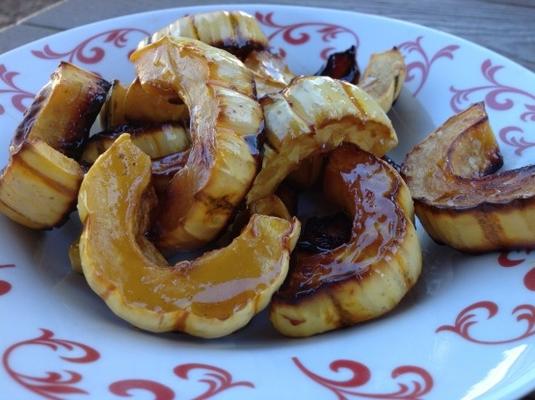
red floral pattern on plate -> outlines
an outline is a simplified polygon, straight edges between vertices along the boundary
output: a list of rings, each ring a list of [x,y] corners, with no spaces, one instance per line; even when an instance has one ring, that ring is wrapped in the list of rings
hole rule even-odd
[[[3,366],[9,376],[19,384],[28,390],[44,398],[51,400],[62,400],[67,396],[74,394],[89,394],[86,390],[78,386],[82,379],[82,375],[77,372],[69,370],[65,370],[61,372],[55,372],[47,371],[45,376],[31,376],[14,370],[11,364],[13,354],[19,349],[23,347],[34,346],[45,346],[56,352],[66,351],[67,353],[81,350],[83,354],[74,356],[60,355],[61,359],[68,362],[77,364],[94,362],[100,358],[99,353],[93,348],[81,343],[54,337],[54,333],[46,329],[41,329],[42,335],[33,339],[23,341],[13,344],[4,351],[2,359]]]
[[[423,36],[418,36],[415,40],[403,42],[397,46],[405,55],[407,66],[407,74],[405,82],[413,82],[411,81],[419,82],[413,92],[413,96],[417,96],[422,89],[428,78],[432,67],[435,62],[442,58],[446,58],[452,60],[454,59],[454,52],[459,49],[459,45],[450,45],[443,47],[430,56],[424,48],[421,43]],[[410,60],[415,56],[416,60]]]
[[[191,372],[198,370],[204,371],[204,375],[197,381],[207,384],[208,388],[202,393],[193,398],[193,400],[205,400],[213,397],[222,392],[235,387],[241,386],[243,387],[254,388],[254,384],[248,381],[240,381],[234,382],[231,374],[227,371],[221,368],[207,364],[193,363],[179,365],[174,368],[174,373],[179,377],[188,381]],[[139,379],[129,379],[115,382],[110,385],[109,390],[113,393],[122,397],[130,397],[130,391],[137,389],[147,391],[155,395],[155,400],[173,400],[175,393],[171,388],[161,383],[149,380]]]
[[[274,12],[270,12],[266,13],[256,12],[255,16],[259,23],[273,31],[267,36],[270,41],[274,38],[280,35],[285,43],[295,46],[298,46],[311,41],[311,33],[306,30],[313,30],[315,34],[320,35],[322,42],[329,43],[341,34],[350,34],[353,38],[355,47],[358,49],[360,41],[358,35],[352,30],[343,26],[326,22],[310,21],[301,22],[285,25],[274,21]],[[320,57],[325,60],[332,51],[337,48],[327,45],[320,50]],[[279,52],[282,56],[286,56],[286,51],[280,47]]]
[[[8,282],[4,280],[0,280],[0,296],[4,295],[10,291],[12,287],[12,285]],[[7,268],[14,268],[15,266],[15,264],[2,264],[1,266],[0,264],[0,269]]]
[[[458,89],[451,85],[450,90],[453,94],[449,104],[454,112],[459,112],[464,108],[472,101],[478,100],[473,95],[477,93],[484,93],[484,101],[489,108],[498,111],[504,111],[511,110],[516,104],[514,99],[521,98],[527,101],[523,103],[524,110],[519,116],[519,120],[524,123],[535,122],[535,93],[516,87],[504,84],[499,81],[496,76],[497,72],[505,67],[502,65],[494,65],[490,59],[485,59],[481,65],[481,73],[487,84],[461,89]],[[524,130],[518,126],[510,125],[500,129],[499,134],[500,139],[506,144],[515,148],[515,154],[519,156],[527,149],[535,146],[535,141],[528,141],[524,136]]]
[[[121,28],[110,30],[96,34],[84,40],[70,50],[64,51],[55,51],[47,44],[40,50],[31,50],[32,54],[39,58],[47,60],[55,60],[60,59],[72,62],[77,62],[85,64],[95,64],[103,60],[106,54],[103,44],[110,44],[117,48],[124,48],[129,41],[128,35],[132,33],[138,33],[144,36],[149,36],[148,32],[144,30],[136,28]]]
[[[361,363],[350,360],[337,360],[332,362],[329,366],[330,370],[337,373],[341,370],[349,370],[353,376],[346,380],[334,380],[323,377],[311,371],[305,367],[296,356],[292,359],[296,365],[304,374],[317,383],[323,386],[335,394],[338,400],[345,400],[352,397],[361,398],[386,399],[408,399],[413,400],[420,399],[431,391],[434,384],[432,376],[424,369],[416,366],[406,365],[395,368],[391,373],[391,377],[396,380],[404,376],[410,376],[414,378],[409,384],[398,381],[398,389],[392,392],[378,393],[371,393],[356,391],[355,388],[361,387],[368,383],[371,377],[371,373],[368,367]]]
[[[436,329],[436,333],[448,331],[455,333],[467,340],[474,343],[488,345],[497,345],[515,342],[526,338],[535,334],[535,305],[529,304],[522,304],[517,306],[513,309],[511,314],[516,316],[516,322],[526,321],[526,328],[522,333],[514,337],[510,338],[491,340],[478,338],[473,335],[471,329],[472,327],[481,323],[478,314],[474,312],[483,310],[487,315],[486,320],[490,320],[498,314],[499,310],[499,306],[495,303],[491,301],[481,301],[464,308],[458,315],[455,321],[454,325],[442,325]]]
[[[25,112],[26,107],[23,102],[29,99],[33,99],[34,94],[30,92],[19,87],[14,81],[15,77],[21,73],[14,71],[9,71],[4,64],[0,64],[0,80],[3,84],[4,88],[0,88],[0,96],[5,94],[10,95],[10,100],[13,106],[16,109],[21,112]],[[0,115],[5,113],[5,107],[0,104]]]
[[[523,263],[526,259],[526,257],[522,258],[512,258],[512,252],[503,252],[499,254],[498,260],[497,260],[500,266],[507,268],[514,267],[519,265]],[[525,274],[523,281],[524,285],[528,290],[535,291],[535,267],[533,267]],[[528,250],[525,252],[526,256],[532,251]]]

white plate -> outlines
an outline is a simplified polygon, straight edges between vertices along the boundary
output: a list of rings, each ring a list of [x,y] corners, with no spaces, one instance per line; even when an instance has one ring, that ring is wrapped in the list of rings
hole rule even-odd
[[[0,216],[0,347],[4,367],[0,370],[0,396],[4,399],[110,399],[131,396],[137,399],[205,398],[301,398],[492,399],[515,398],[535,387],[535,255],[524,252],[468,256],[433,243],[420,227],[425,260],[423,276],[413,291],[394,312],[379,320],[304,340],[289,340],[278,335],[262,314],[243,330],[222,340],[204,341],[178,334],[154,335],[134,329],[114,316],[78,275],[71,272],[66,251],[78,228],[74,222],[51,232],[31,232]],[[503,57],[464,40],[420,26],[369,15],[321,9],[259,5],[217,6],[221,9],[240,8],[257,16],[274,47],[283,49],[292,68],[299,73],[315,73],[327,52],[357,44],[360,66],[365,65],[371,52],[398,46],[405,54],[409,72],[406,86],[391,115],[402,143],[393,155],[399,159],[416,142],[451,115],[475,101],[485,100],[495,132],[499,136],[508,169],[535,161],[535,137],[530,137],[535,125],[535,75]],[[134,72],[126,57],[142,37],[187,13],[211,10],[217,7],[193,7],[131,15],[80,27],[35,42],[0,56],[0,162],[5,165],[10,138],[32,96],[45,82],[60,60],[68,60],[112,79],[130,80]]]

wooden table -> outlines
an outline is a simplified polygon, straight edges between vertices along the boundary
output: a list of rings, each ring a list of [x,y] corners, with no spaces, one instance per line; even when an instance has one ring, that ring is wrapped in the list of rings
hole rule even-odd
[[[367,2],[360,2],[347,0],[277,0],[262,3],[301,4],[311,6],[328,7],[382,15],[414,22],[451,33],[472,41],[494,50],[523,65],[535,72],[535,0],[511,0],[507,1],[491,0],[406,0],[402,2],[398,0],[378,0]],[[69,0],[23,21],[17,25],[0,32],[0,53],[45,36],[67,29],[99,20],[132,13],[156,9],[190,5],[213,4],[222,4],[224,0]],[[231,0],[227,3],[251,3],[255,0]]]
[[[372,2],[360,2],[348,0],[278,0],[262,2],[269,3],[303,5],[334,8],[381,15],[413,22],[454,34],[494,50],[519,63],[535,72],[535,0],[518,0],[503,2],[496,0],[405,0],[403,6],[399,0],[376,0]],[[205,4],[220,4],[225,1],[217,0],[69,0],[27,19],[17,25],[0,32],[0,53],[45,36],[67,29],[92,22],[122,15],[156,9]],[[251,3],[255,1],[232,0],[228,3]],[[525,398],[535,400],[535,392]]]

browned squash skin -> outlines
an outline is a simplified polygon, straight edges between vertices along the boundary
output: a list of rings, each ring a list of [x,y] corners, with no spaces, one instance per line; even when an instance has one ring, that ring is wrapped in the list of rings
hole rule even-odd
[[[462,251],[476,253],[498,250],[535,247],[535,165],[502,172],[495,172],[502,166],[503,161],[483,103],[476,103],[464,111],[452,117],[415,147],[407,156],[402,168],[402,172],[414,198],[416,213],[427,231],[433,239]]]
[[[246,58],[252,51],[265,49],[270,46],[268,40],[262,31],[257,21],[253,16],[241,11],[214,11],[216,12],[200,13],[185,16],[158,31],[140,43],[138,49],[157,41],[163,37],[168,36],[175,38],[183,37],[195,39],[214,47],[220,48],[232,54],[241,59]]]

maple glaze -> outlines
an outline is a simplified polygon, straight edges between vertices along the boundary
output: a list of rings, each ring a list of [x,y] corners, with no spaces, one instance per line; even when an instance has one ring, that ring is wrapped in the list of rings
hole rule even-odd
[[[398,197],[400,186],[400,178],[386,162],[347,143],[332,152],[327,162],[324,179],[324,190],[328,198],[340,207],[353,218],[350,240],[331,250],[316,252],[297,250],[293,252],[293,263],[288,277],[283,286],[277,294],[277,298],[285,300],[297,300],[313,293],[324,286],[349,279],[358,279],[369,273],[370,267],[391,253],[397,246],[406,229],[407,220],[398,204]]]

